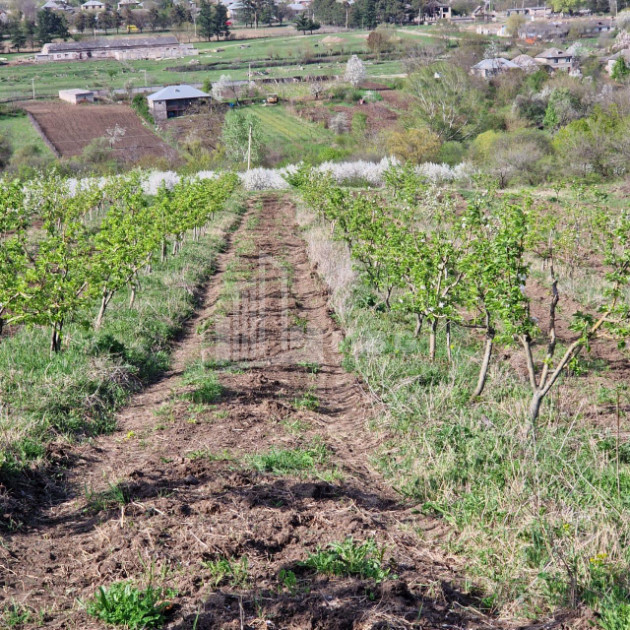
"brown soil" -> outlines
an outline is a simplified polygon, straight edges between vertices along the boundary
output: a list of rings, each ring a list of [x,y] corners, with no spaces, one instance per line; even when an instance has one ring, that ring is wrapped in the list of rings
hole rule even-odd
[[[120,415],[118,432],[78,447],[64,461],[72,463],[60,480],[49,479],[37,497],[21,495],[23,524],[5,532],[0,551],[0,601],[16,601],[46,612],[44,628],[104,628],[85,613],[78,602],[91,596],[97,588],[127,578],[146,582],[151,572],[156,583],[177,589],[167,628],[301,629],[508,628],[478,611],[480,601],[462,592],[455,559],[443,556],[431,541],[445,534],[444,523],[422,517],[391,490],[369,464],[377,439],[366,427],[376,405],[354,376],[344,371],[338,345],[343,335],[329,315],[326,292],[311,268],[293,219],[293,209],[284,199],[266,195],[253,204],[232,241],[231,249],[220,257],[217,275],[206,289],[203,306],[174,354],[173,369],[160,381],[139,394]],[[319,546],[348,537],[361,541],[374,536],[387,550],[386,563],[398,577],[378,585],[360,578],[319,576],[297,564]],[[320,439],[330,451],[330,461],[305,476],[256,472],[248,463],[248,456],[270,450],[304,447]],[[191,403],[181,376],[187,365],[199,359],[219,361],[222,395],[214,404]],[[244,556],[248,558],[249,578],[245,584],[214,583],[204,561]],[[129,500],[126,505],[97,504],[94,499],[112,483],[121,483]],[[294,590],[283,588],[278,578],[282,569],[295,572],[298,582]],[[297,403],[309,391],[320,407],[310,410]],[[315,375],[304,361],[321,366]]]
[[[312,102],[307,106],[296,109],[296,114],[312,122],[323,123],[326,127],[333,116],[337,113],[346,113],[350,122],[355,113],[364,114],[367,118],[366,120],[367,128],[372,131],[378,131],[390,128],[394,126],[398,119],[398,114],[387,106],[380,102],[369,103],[362,105],[345,106],[341,105],[336,105],[328,108],[324,102],[317,103]]]
[[[113,152],[118,159],[128,162],[136,162],[145,158],[154,158],[159,157],[173,159],[177,153],[166,144],[144,125],[135,112],[127,105],[72,105],[64,103],[52,103],[48,102],[34,103],[28,102],[22,107],[31,115],[40,128],[44,138],[61,157],[69,157],[80,155],[91,142],[98,138],[109,138],[111,131],[117,126],[125,131],[124,135],[118,138],[114,144]]]

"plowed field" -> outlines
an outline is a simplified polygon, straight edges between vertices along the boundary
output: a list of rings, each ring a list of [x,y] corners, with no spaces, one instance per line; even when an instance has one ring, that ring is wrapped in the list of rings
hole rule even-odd
[[[35,120],[45,138],[61,157],[70,157],[78,155],[94,140],[98,138],[112,139],[111,144],[115,157],[122,161],[133,163],[146,157],[162,157],[171,158],[175,157],[175,152],[148,128],[142,122],[131,108],[125,105],[83,105],[75,106],[63,103],[27,103],[24,108]]]

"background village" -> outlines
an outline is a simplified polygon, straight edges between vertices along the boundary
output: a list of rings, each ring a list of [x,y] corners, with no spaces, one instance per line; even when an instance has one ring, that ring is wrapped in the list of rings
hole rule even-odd
[[[499,168],[503,184],[516,177],[535,181],[552,175],[561,156],[553,135],[568,123],[588,116],[602,100],[620,100],[630,68],[630,13],[616,5],[586,5],[564,0],[550,6],[514,7],[491,3],[392,2],[315,0],[285,3],[274,0],[223,0],[219,3],[182,3],[124,0],[113,6],[96,0],[73,4],[60,0],[49,0],[42,6],[27,0],[0,10],[1,40],[0,101],[4,102],[0,130],[4,151],[3,168],[25,174],[58,162],[72,172],[88,168],[109,172],[133,163],[191,169],[226,164],[225,125],[245,108],[259,123],[260,164],[271,166],[299,160],[306,141],[311,162],[352,157],[377,160],[390,155],[419,162],[437,162],[451,166],[506,153],[509,134],[520,134],[521,159],[513,168],[484,166],[492,174]],[[449,98],[445,87],[454,94],[463,88],[475,101],[476,121],[452,103],[453,124],[431,122],[427,100]],[[428,75],[411,92],[404,78],[424,72]],[[429,125],[430,135],[415,132],[419,120]],[[356,79],[349,70],[350,63],[361,66]],[[499,152],[488,150],[487,143],[503,146]]]

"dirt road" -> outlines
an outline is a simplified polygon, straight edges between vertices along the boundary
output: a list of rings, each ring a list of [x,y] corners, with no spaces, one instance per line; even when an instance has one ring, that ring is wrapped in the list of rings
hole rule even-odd
[[[34,627],[87,629],[105,627],[86,614],[79,602],[91,596],[98,587],[129,579],[176,589],[167,628],[282,628],[286,629],[485,628],[502,626],[474,610],[479,602],[460,593],[454,568],[427,542],[442,525],[422,517],[403,503],[370,467],[376,437],[365,426],[377,409],[355,376],[344,371],[338,348],[342,335],[328,312],[326,291],[309,264],[288,200],[267,194],[253,201],[207,289],[203,305],[175,353],[172,372],[137,396],[119,417],[119,431],[78,448],[65,480],[63,497],[56,495],[16,531],[7,533],[0,549],[0,596],[45,611]],[[350,536],[359,543],[373,538],[386,549],[383,568],[391,570],[386,581],[324,575],[298,564],[319,547]],[[227,560],[239,570],[217,575],[216,562]]]

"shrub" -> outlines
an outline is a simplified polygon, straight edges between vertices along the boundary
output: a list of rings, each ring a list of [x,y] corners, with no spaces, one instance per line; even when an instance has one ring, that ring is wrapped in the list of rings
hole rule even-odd
[[[154,120],[150,112],[146,98],[143,94],[136,94],[133,98],[131,104],[132,107],[140,117],[150,124],[154,124]]]
[[[390,132],[387,141],[387,147],[389,152],[396,157],[405,162],[416,164],[434,160],[437,158],[441,145],[440,138],[433,132],[429,129],[417,129],[397,130]]]

